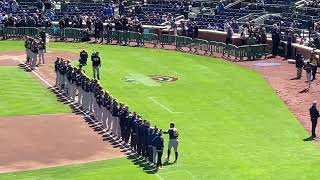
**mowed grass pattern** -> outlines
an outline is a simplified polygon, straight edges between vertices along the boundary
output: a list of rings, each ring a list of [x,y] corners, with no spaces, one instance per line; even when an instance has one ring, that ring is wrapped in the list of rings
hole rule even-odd
[[[180,158],[178,164],[167,166],[155,175],[149,175],[141,168],[125,158],[115,160],[65,167],[10,174],[4,174],[2,178],[13,179],[24,179],[31,178],[47,179],[51,177],[55,179],[255,179],[319,179],[320,175],[317,171],[320,166],[320,150],[318,145],[312,142],[305,142],[301,140],[309,135],[303,128],[281,100],[273,91],[260,75],[237,65],[217,59],[163,50],[109,46],[94,45],[83,43],[76,44],[70,43],[50,43],[50,50],[64,50],[77,52],[84,48],[90,52],[99,51],[102,58],[101,83],[116,97],[121,101],[126,103],[134,110],[140,113],[143,117],[162,128],[167,129],[169,121],[174,121],[180,131]],[[147,86],[142,83],[126,83],[122,79],[134,75],[146,78],[151,75],[168,75],[178,77],[178,81],[171,83],[160,83],[160,86]],[[88,74],[92,75],[90,64],[86,69]]]
[[[49,91],[28,73],[25,72],[17,67],[0,67],[1,86],[0,87],[0,116],[7,116],[30,115],[46,114],[63,113],[70,112],[69,108],[61,103],[58,102],[54,94]]]

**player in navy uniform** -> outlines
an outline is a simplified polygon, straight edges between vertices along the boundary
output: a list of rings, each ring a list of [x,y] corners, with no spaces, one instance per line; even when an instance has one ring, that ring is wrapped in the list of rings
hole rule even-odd
[[[30,58],[31,62],[31,69],[34,70],[36,69],[36,66],[38,54],[38,43],[35,39],[33,42],[32,40],[31,49],[31,60]]]
[[[45,46],[45,41],[44,43],[41,39],[38,44],[39,54],[39,59],[38,57],[39,61],[37,65],[39,66],[42,62],[42,64],[45,64],[45,59],[44,55],[46,47]]]
[[[170,127],[167,132],[162,132],[165,134],[169,134],[169,140],[167,156],[166,162],[168,162],[170,157],[171,148],[173,147],[175,152],[175,159],[174,163],[176,163],[178,158],[178,145],[179,143],[178,138],[179,134],[177,129],[176,129],[174,124],[172,121],[170,124]]]
[[[96,79],[100,80],[100,75],[99,77],[100,71],[99,73],[101,65],[101,60],[99,56],[99,52],[95,52],[97,53],[93,53],[91,57],[93,72],[94,79],[98,78]]]
[[[55,86],[58,87],[60,86],[60,74],[59,70],[61,65],[61,61],[60,57],[57,57],[56,62],[55,60],[54,66],[56,74],[56,81]]]
[[[160,130],[157,136],[155,136],[157,137],[153,139],[153,144],[155,145],[157,153],[157,163],[156,165],[157,169],[162,168],[162,157],[164,145],[164,139],[162,137],[162,131]]]
[[[87,65],[88,53],[83,49],[80,53],[79,64],[79,68],[82,69],[82,67]]]
[[[112,105],[112,133],[119,139],[120,139],[121,133],[121,131],[119,134],[118,127],[119,125],[120,127],[119,122],[119,117],[118,119],[119,114],[119,110],[118,103],[116,99],[114,99]]]
[[[127,105],[125,106],[123,106],[120,111],[119,114],[120,126],[121,132],[121,136],[122,140],[126,142],[127,125],[127,123],[128,119],[127,119],[129,115],[129,109]]]
[[[137,151],[137,130],[138,118],[136,112],[133,112],[133,114],[130,120],[131,132],[131,142],[130,140],[131,144],[130,142],[131,148],[132,150]]]
[[[27,36],[25,42],[26,57],[26,64],[30,64],[30,54],[31,48],[32,38]]]

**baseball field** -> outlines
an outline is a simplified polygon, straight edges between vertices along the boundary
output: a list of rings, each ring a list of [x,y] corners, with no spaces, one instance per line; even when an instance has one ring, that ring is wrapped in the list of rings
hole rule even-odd
[[[169,122],[174,121],[179,130],[180,138],[179,152],[180,156],[177,164],[168,164],[157,172],[141,160],[126,155],[105,141],[102,134],[96,132],[80,117],[72,116],[73,110],[66,104],[58,100],[55,94],[47,87],[54,80],[53,63],[41,68],[37,74],[26,72],[16,64],[18,60],[23,60],[23,41],[0,41],[0,54],[0,139],[1,143],[0,154],[0,179],[144,179],[238,179],[319,179],[320,157],[320,148],[317,142],[306,142],[301,139],[308,137],[307,128],[288,107],[262,74],[244,66],[221,59],[159,49],[129,47],[83,43],[50,42],[47,62],[52,63],[58,55],[76,60],[72,63],[77,64],[77,53],[84,48],[90,53],[97,50],[102,58],[101,83],[114,97],[129,105],[130,109],[140,113],[143,117],[164,130],[168,128]],[[37,127],[38,121],[44,121],[40,118],[32,118],[32,116],[54,116],[58,116]],[[85,69],[88,75],[93,75],[89,64]],[[32,157],[28,156],[29,149],[35,149]],[[69,118],[59,119],[63,114],[68,114]],[[81,156],[84,150],[88,151],[86,155]],[[18,165],[27,163],[26,168]],[[35,168],[29,168],[30,161]],[[50,150],[46,149],[47,145],[52,146]],[[4,61],[16,61],[11,64]],[[28,121],[34,125],[28,127]],[[68,152],[60,151],[63,147]],[[61,124],[53,123],[61,120]],[[78,145],[67,148],[71,144]],[[37,158],[37,154],[45,157]],[[165,136],[166,146],[168,138]],[[59,163],[65,160],[69,160],[64,163]],[[20,135],[24,141],[19,140]],[[10,159],[9,155],[16,157]],[[46,141],[39,138],[45,137]]]

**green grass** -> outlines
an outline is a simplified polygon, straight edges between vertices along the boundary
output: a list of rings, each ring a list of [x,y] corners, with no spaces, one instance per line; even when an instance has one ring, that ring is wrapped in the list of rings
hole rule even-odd
[[[99,50],[102,58],[102,85],[121,101],[126,103],[145,118],[162,128],[167,129],[169,121],[174,121],[180,131],[180,158],[178,164],[166,167],[158,172],[158,176],[145,173],[141,168],[125,158],[80,165],[55,168],[34,171],[0,175],[0,179],[105,179],[177,179],[282,179],[319,179],[320,175],[317,170],[320,166],[320,150],[318,145],[312,142],[305,142],[301,140],[308,135],[301,125],[261,76],[254,72],[234,64],[216,59],[162,50],[111,46],[90,45],[83,43],[76,44],[70,43],[50,43],[50,50],[63,50],[77,52],[84,47],[90,52]],[[145,77],[150,75],[168,75],[175,76],[180,79],[173,83],[161,83],[151,87]],[[127,83],[121,80],[125,77],[135,77],[139,83]],[[171,113],[150,99],[150,97],[172,111],[181,113]],[[14,46],[14,42],[1,42],[0,47],[5,43],[7,47]],[[88,66],[86,70],[90,76],[92,71]]]
[[[32,77],[30,73],[27,73],[17,67],[0,67],[1,86],[0,87],[0,116],[6,116],[29,115],[46,114],[70,112],[70,109],[66,106],[58,102],[54,94],[49,91],[34,78]]]

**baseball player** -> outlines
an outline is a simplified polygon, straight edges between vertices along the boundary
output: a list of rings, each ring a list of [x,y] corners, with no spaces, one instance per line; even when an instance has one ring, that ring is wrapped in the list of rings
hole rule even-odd
[[[99,52],[94,52],[96,53],[93,53],[91,57],[93,72],[94,79],[98,78],[96,79],[100,80],[100,76],[99,76],[101,64],[101,60],[99,56]]]
[[[154,143],[156,148],[157,154],[157,163],[156,165],[157,169],[162,168],[162,157],[164,145],[164,139],[162,137],[162,131],[160,130],[156,137],[156,138],[153,139],[153,145]]]
[[[112,96],[109,96],[109,97],[106,102],[107,112],[108,110],[107,117],[108,130],[112,131],[112,124],[113,120],[112,111],[113,100]]]
[[[56,74],[56,80],[55,87],[59,87],[60,85],[60,75],[59,70],[61,63],[60,57],[57,57],[56,61],[54,62],[54,66]]]
[[[84,108],[89,114],[90,111],[90,104],[91,98],[90,89],[92,82],[89,78],[86,78],[85,82],[84,83],[84,89],[85,91],[83,100]]]
[[[34,70],[36,69],[36,66],[38,54],[38,42],[35,40],[33,40],[31,46],[31,69]]]
[[[120,139],[121,135],[120,125],[119,122],[119,117],[118,119],[119,114],[119,110],[120,108],[118,107],[118,103],[116,99],[115,98],[112,104],[112,114],[113,118],[112,125],[112,133],[118,138],[116,139]]]
[[[42,64],[40,63],[45,64],[45,59],[44,55],[46,47],[45,48],[45,44],[41,39],[38,44],[39,52],[39,60],[38,65]]]
[[[31,43],[31,38],[28,36],[27,35],[25,42],[24,47],[25,45],[26,59],[26,64],[30,64],[30,57],[31,45],[32,41]]]
[[[125,105],[123,105],[119,113],[119,121],[120,121],[119,123],[121,131],[121,137],[124,142],[126,140],[127,124],[127,119],[129,115],[129,109],[127,105],[123,106]]]
[[[157,156],[156,145],[153,141],[154,139],[158,137],[158,129],[155,125],[154,129],[152,137],[151,135],[152,141],[151,140],[152,150],[152,162],[156,164],[157,160]]]
[[[82,67],[87,65],[88,54],[84,49],[80,52],[79,65],[80,70]]]
[[[136,141],[137,137],[137,134],[136,127],[138,123],[138,119],[137,114],[136,112],[133,112],[132,116],[129,121],[129,126],[131,126],[131,133],[130,135],[131,139],[130,143],[131,147],[131,150],[135,151],[137,150],[136,146],[137,148],[137,142],[136,144],[137,140]]]
[[[178,158],[178,145],[179,143],[178,138],[179,134],[177,128],[176,130],[175,125],[172,121],[170,124],[170,127],[167,132],[163,132],[164,134],[168,134],[169,136],[169,140],[168,149],[166,162],[168,162],[170,157],[170,153],[173,146],[175,153],[175,159],[174,163],[176,163]]]
[[[109,110],[107,109],[108,103],[109,95],[107,91],[106,92],[105,90],[104,95],[105,96],[101,97],[101,103],[102,119],[102,124],[105,130],[106,128],[108,131],[109,127],[107,124],[108,124]]]

